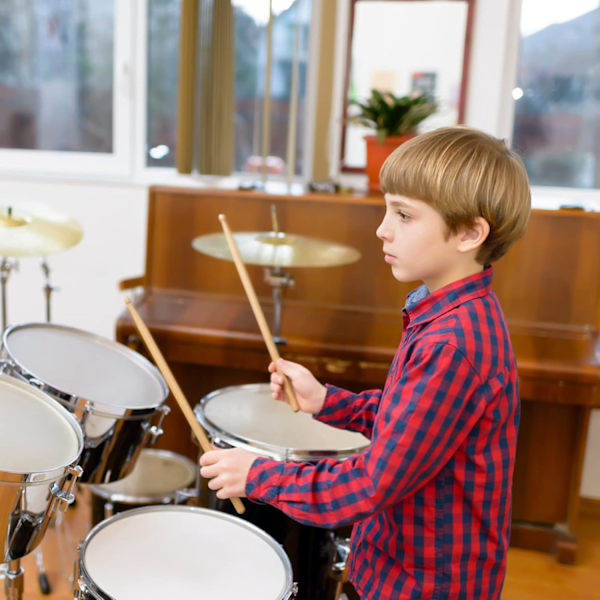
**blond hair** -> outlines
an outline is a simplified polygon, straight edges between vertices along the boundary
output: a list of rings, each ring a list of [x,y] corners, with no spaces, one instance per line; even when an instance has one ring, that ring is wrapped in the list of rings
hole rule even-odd
[[[489,264],[504,255],[512,244],[525,233],[530,213],[531,203],[528,178],[522,160],[500,140],[478,130],[463,126],[445,127],[419,135],[398,147],[386,160],[380,171],[380,181],[384,193],[396,194],[426,202],[441,214],[448,228],[448,235],[456,233],[462,228],[471,226],[477,217],[483,217],[490,225],[489,235],[478,251],[475,259],[481,264]]]

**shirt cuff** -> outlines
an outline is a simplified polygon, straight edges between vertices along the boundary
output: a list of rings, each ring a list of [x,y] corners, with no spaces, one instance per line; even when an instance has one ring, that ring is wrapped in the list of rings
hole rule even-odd
[[[332,413],[336,413],[334,417],[337,417],[337,410],[347,403],[344,400],[346,396],[351,396],[352,394],[348,391],[330,384],[326,384],[326,396],[321,410],[313,415],[313,418],[328,424],[337,420],[336,418],[332,417]]]
[[[266,503],[272,503],[278,498],[281,478],[283,473],[284,463],[263,457],[258,457],[252,464],[247,477],[245,489],[246,497],[252,501]]]

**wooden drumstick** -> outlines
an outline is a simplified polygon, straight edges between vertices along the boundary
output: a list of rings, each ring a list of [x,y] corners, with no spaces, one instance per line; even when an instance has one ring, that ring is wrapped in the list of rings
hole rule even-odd
[[[240,278],[267,348],[271,359],[275,364],[280,357],[258,300],[233,236],[227,222],[226,218],[224,214],[219,214],[219,218],[230,250]],[[289,400],[290,406],[295,413],[300,409],[293,389],[287,377],[284,373],[280,373],[284,379],[284,388]]]
[[[141,336],[157,367],[165,379],[167,384],[204,452],[208,451],[212,449],[210,442],[204,430],[200,425],[195,416],[187,400],[147,327],[128,297],[125,297],[125,303]],[[241,500],[236,497],[229,498],[238,514],[244,514],[245,508]]]

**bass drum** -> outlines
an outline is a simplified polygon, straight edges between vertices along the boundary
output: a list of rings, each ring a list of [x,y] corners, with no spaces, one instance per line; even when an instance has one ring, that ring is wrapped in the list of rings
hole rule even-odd
[[[290,562],[280,546],[264,532],[243,520],[220,512],[202,508],[182,506],[158,506],[138,508],[113,516],[94,527],[79,547],[79,556],[75,566],[75,598],[81,600],[150,600],[179,599],[258,600],[286,600],[292,597],[294,590]]]
[[[195,463],[185,457],[170,451],[146,448],[142,450],[133,470],[129,475],[118,481],[107,484],[95,485],[90,485],[92,513],[92,524],[95,525],[116,513],[147,505],[172,504],[178,503],[177,498],[179,492],[185,492],[196,483],[198,469]]]
[[[162,432],[160,425],[167,408],[164,404],[168,393],[167,386],[159,372],[147,359],[123,345],[78,329],[47,323],[25,323],[8,327],[3,335],[4,372],[42,390],[76,415],[83,430],[84,446],[79,463],[83,470],[82,483],[106,483],[123,478],[132,470],[140,450]]]
[[[301,412],[295,413],[284,403],[272,400],[269,383],[234,386],[214,391],[203,398],[194,410],[197,419],[209,433],[214,444],[221,447],[238,447],[275,460],[312,462],[325,458],[343,459],[366,448],[370,442],[359,433],[341,430],[315,420],[309,415]],[[333,535],[329,530],[299,524],[280,511],[268,505],[246,502],[246,512],[241,516],[264,530],[281,544],[290,558],[298,586],[298,598],[305,600],[324,600],[335,597],[336,580],[339,576],[333,569],[339,547],[350,535],[351,527],[341,528]],[[212,492],[209,501],[211,507],[233,514],[230,501],[219,501]]]

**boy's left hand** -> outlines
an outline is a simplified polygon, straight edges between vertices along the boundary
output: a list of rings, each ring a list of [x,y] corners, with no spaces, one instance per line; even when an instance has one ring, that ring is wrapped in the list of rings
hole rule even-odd
[[[200,459],[200,473],[202,477],[209,479],[208,486],[211,490],[215,490],[217,498],[224,499],[235,497],[245,497],[245,488],[248,472],[257,455],[237,448],[231,449],[218,449],[205,452]]]

